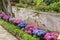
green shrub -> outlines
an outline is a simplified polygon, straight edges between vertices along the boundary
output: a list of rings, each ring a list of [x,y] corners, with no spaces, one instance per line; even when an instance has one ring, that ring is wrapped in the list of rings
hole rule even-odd
[[[54,3],[50,5],[51,10],[53,10],[57,12],[60,12],[60,2],[56,2],[58,3]]]
[[[33,0],[26,0],[26,2],[25,0],[26,4],[31,5],[33,5]]]
[[[45,4],[49,5],[55,2],[58,2],[60,0],[44,0]]]
[[[33,5],[31,4],[33,4],[33,0],[20,0],[19,2],[23,4]]]
[[[39,5],[43,3],[43,0],[34,0],[34,4]]]
[[[49,6],[43,5],[39,5],[41,6],[37,6],[35,9],[35,10],[42,11],[48,11],[49,10]]]
[[[25,0],[19,0],[20,3],[25,3]]]
[[[15,6],[23,8],[26,8],[27,6],[28,5],[24,4],[18,3],[20,4],[16,4]]]
[[[48,12],[50,10],[49,6],[45,6],[44,8],[45,12]]]
[[[43,7],[39,6],[34,9],[40,11],[43,9],[41,8]]]

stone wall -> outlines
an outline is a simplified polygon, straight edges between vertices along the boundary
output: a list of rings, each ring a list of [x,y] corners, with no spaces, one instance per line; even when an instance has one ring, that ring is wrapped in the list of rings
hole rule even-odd
[[[22,8],[12,7],[12,10],[15,15],[15,18],[19,19],[26,22],[30,24],[34,24],[40,27],[41,29],[46,30],[57,32],[59,32],[60,34],[60,14],[54,14],[50,13],[52,14],[45,12],[38,12],[33,10],[25,9],[27,8]]]

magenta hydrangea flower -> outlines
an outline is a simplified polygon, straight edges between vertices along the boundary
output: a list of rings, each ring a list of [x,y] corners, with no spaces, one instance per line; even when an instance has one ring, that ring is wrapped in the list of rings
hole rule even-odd
[[[57,40],[58,36],[58,34],[52,33],[46,33],[45,37],[43,37],[47,40]]]
[[[22,22],[21,21],[16,19],[12,21],[14,24],[18,24]]]
[[[38,27],[34,25],[27,25],[25,28],[25,32],[27,29],[28,33],[27,31],[28,34],[32,34],[33,30],[39,29],[38,28]]]
[[[4,19],[7,21],[9,21],[10,16],[8,16]]]
[[[0,18],[1,18],[6,14],[0,14]]]
[[[32,31],[36,29],[38,29],[38,27],[34,25],[28,25],[25,27]]]
[[[59,34],[57,33],[51,33],[51,35],[55,36],[57,39]]]

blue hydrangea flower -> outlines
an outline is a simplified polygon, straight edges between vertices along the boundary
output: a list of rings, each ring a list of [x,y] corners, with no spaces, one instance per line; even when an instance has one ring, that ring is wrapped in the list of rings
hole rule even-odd
[[[33,34],[38,36],[45,35],[47,33],[45,31],[41,30],[35,30],[34,29]]]
[[[36,35],[36,33],[39,31],[37,30],[33,30],[33,34]]]
[[[23,27],[27,26],[27,23],[23,22],[22,22],[19,24],[17,25],[21,28],[25,28]]]
[[[9,18],[9,22],[11,22],[16,19],[14,18]]]

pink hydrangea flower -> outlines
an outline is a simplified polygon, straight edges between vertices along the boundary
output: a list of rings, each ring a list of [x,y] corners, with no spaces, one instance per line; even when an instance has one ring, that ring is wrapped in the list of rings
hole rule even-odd
[[[28,34],[32,34],[32,33],[29,29],[27,32]]]
[[[8,21],[11,16],[6,15],[5,14],[2,18],[7,21]]]
[[[25,27],[32,31],[36,29],[38,29],[38,27],[34,25],[28,25]]]
[[[57,33],[51,33],[51,35],[55,36],[57,38],[59,34]]]
[[[32,34],[33,30],[39,29],[38,28],[38,27],[34,25],[27,25],[25,28],[25,32],[27,29],[28,33],[27,31],[28,34]]]
[[[11,16],[6,16],[5,20],[8,21],[10,17]]]
[[[24,28],[20,29],[23,30],[24,30]]]
[[[26,33],[31,34],[33,33],[29,30],[25,30]]]
[[[57,39],[59,35],[59,34],[57,32],[55,35]]]
[[[16,19],[12,21],[14,22],[13,23],[19,24],[20,22],[21,24],[21,21]]]
[[[55,40],[57,40],[58,36],[58,34],[52,33],[46,33],[45,37],[43,37],[47,40],[50,40],[52,38]]]

